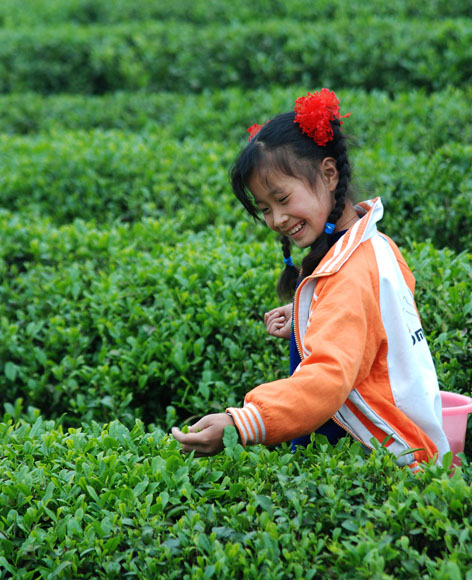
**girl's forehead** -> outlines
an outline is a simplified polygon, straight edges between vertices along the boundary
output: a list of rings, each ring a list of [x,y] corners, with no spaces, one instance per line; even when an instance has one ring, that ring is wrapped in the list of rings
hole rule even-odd
[[[262,151],[253,167],[248,184],[250,189],[254,194],[254,188],[261,192],[277,189],[288,181],[293,180],[301,181],[310,187],[315,184],[318,178],[318,174],[317,167],[314,160],[310,160],[297,158],[295,154],[286,148],[279,148],[274,151]]]
[[[313,188],[313,183],[308,180],[305,176],[301,175],[300,176],[288,175],[279,170],[269,172],[263,171],[254,171],[248,183],[250,190],[254,197],[275,194],[282,192],[287,191],[287,188],[292,188],[297,184],[303,184],[306,188],[311,189]]]
[[[250,178],[249,183],[250,188],[253,193],[257,191],[266,193],[278,189],[281,183],[283,183],[290,177],[277,170],[269,170],[267,167],[254,170]]]

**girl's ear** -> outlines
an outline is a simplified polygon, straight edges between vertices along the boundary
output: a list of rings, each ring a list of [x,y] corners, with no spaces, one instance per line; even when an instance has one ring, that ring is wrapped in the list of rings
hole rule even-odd
[[[337,186],[339,178],[339,173],[336,167],[336,160],[332,157],[326,157],[321,161],[320,166],[320,170],[322,177],[330,192],[334,192]]]

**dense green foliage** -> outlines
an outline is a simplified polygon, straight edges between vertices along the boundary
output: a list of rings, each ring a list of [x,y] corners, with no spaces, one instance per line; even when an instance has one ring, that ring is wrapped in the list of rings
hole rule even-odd
[[[0,357],[9,363],[0,379],[2,391],[12,400],[21,396],[57,417],[66,412],[69,420],[119,418],[129,422],[137,412],[147,420],[164,419],[167,405],[180,406],[202,415],[212,404],[220,411],[222,405],[241,401],[248,388],[277,373],[286,373],[284,345],[264,337],[262,314],[273,305],[277,271],[267,267],[267,262],[277,263],[279,249],[270,232],[243,222],[234,228],[216,225],[198,234],[174,230],[179,222],[147,220],[136,224],[101,228],[81,222],[59,228],[46,221],[34,223],[7,213],[0,217],[0,270],[4,278],[0,308]],[[472,311],[470,255],[435,249],[430,244],[411,246],[405,254],[418,279],[420,310],[436,361],[441,384],[464,392],[472,377],[469,328]]]
[[[198,461],[180,454],[177,443],[157,429],[148,432],[139,421],[129,430],[117,421],[105,426],[93,424],[86,429],[70,429],[66,432],[43,420],[13,425],[8,420],[0,427],[3,477],[8,482],[0,491],[0,567],[13,578],[24,580],[36,578],[201,578],[410,578],[434,579],[471,578],[460,574],[470,564],[472,514],[470,468],[457,469],[452,479],[442,467],[426,467],[420,478],[395,468],[391,454],[379,450],[366,457],[360,445],[344,439],[333,449],[318,435],[316,451],[308,450],[294,457],[286,447],[274,452],[261,447],[245,450],[238,444],[234,427],[225,432],[226,451],[217,457]],[[454,557],[437,558],[444,551]]]
[[[6,160],[0,179],[3,199],[8,207],[14,210],[29,208],[36,213],[52,217],[56,223],[68,222],[76,218],[101,221],[133,221],[148,217],[180,214],[184,220],[192,219],[192,229],[197,229],[199,219],[206,224],[217,219],[230,196],[224,196],[225,202],[221,204],[221,192],[228,189],[225,169],[232,160],[231,152],[220,144],[202,144],[194,139],[181,144],[171,138],[168,131],[154,132],[145,136],[107,131],[97,131],[66,133],[62,132],[54,135],[36,135],[30,138],[6,138],[0,141],[0,154]]]
[[[472,25],[470,19],[462,18],[435,21],[434,26],[424,26],[422,19],[397,21],[390,18],[367,17],[353,20],[314,21],[300,21],[287,19],[240,22],[224,25],[217,23],[200,26],[183,22],[146,22],[78,27],[72,24],[0,31],[0,93],[31,91],[46,93],[64,92],[98,94],[119,90],[160,90],[199,91],[209,88],[240,86],[248,89],[273,84],[303,83],[308,86],[338,85],[341,78],[344,86],[394,91],[421,88],[431,91],[440,89],[450,83],[457,86],[469,86],[472,70]],[[363,39],[353,46],[353,38]]]
[[[21,579],[58,578],[347,578],[472,580],[471,466],[467,459],[452,477],[447,466],[426,466],[418,477],[395,467],[392,456],[380,448],[366,457],[357,443],[344,439],[334,449],[318,437],[315,449],[293,456],[287,447],[242,449],[229,429],[224,454],[201,461],[182,455],[176,442],[165,433],[172,426],[240,402],[252,386],[287,375],[287,345],[266,335],[262,313],[278,304],[274,290],[282,255],[274,234],[246,216],[229,191],[228,168],[247,139],[246,127],[292,107],[295,97],[325,85],[337,91],[344,112],[353,112],[342,128],[352,135],[351,155],[358,200],[381,195],[386,212],[379,227],[398,242],[417,279],[417,301],[442,388],[472,395],[472,211],[471,6],[464,0],[395,1],[207,0],[3,0],[0,5],[0,390],[5,414],[0,422],[0,577]],[[469,426],[465,455],[471,456],[472,430]]]
[[[15,138],[8,136],[0,140],[0,154],[6,162],[0,169],[0,183],[4,204],[13,210],[27,209],[44,216],[53,216],[55,222],[62,223],[78,218],[103,222],[133,221],[148,217],[158,218],[171,213],[194,230],[222,220],[229,224],[241,220],[241,212],[234,213],[231,208],[233,202],[228,184],[227,170],[235,155],[224,143],[202,142],[195,137],[176,142],[168,130],[157,130],[137,135],[114,130],[104,131],[98,129],[86,132],[64,132]],[[472,214],[470,202],[472,145],[448,144],[431,151],[410,152],[406,146],[400,158],[392,154],[392,146],[387,136],[375,146],[353,151],[353,160],[361,187],[370,192],[381,191],[387,208],[384,228],[400,242],[408,238],[423,238],[425,230],[438,247],[448,246],[459,251],[470,246],[472,235],[470,229],[461,227],[461,220]]]
[[[401,19],[406,18],[416,18],[436,20],[438,16],[451,18],[472,16],[472,9],[468,3],[461,0],[432,0],[426,3],[419,3],[415,0],[396,0],[386,3],[381,0],[372,0],[367,3],[360,0],[354,0],[348,3],[337,0],[318,0],[314,2],[307,2],[303,0],[293,0],[289,2],[282,0],[256,0],[249,3],[244,0],[181,0],[177,2],[173,0],[142,0],[138,3],[134,0],[70,0],[66,3],[60,0],[4,0],[0,6],[0,25],[7,28],[16,28],[20,26],[35,26],[39,24],[55,25],[66,22],[78,24],[109,24],[132,21],[139,22],[153,20],[163,21],[176,20],[202,25],[209,22],[230,23],[275,18],[300,20],[365,18],[373,14]]]
[[[200,227],[200,220],[211,222],[225,213],[225,219],[240,219],[232,211],[223,212],[215,207],[215,202],[232,203],[225,174],[234,156],[234,149],[228,148],[226,138],[241,142],[241,129],[255,117],[262,119],[271,111],[289,108],[290,91],[278,89],[266,96],[260,90],[252,94],[257,106],[250,105],[240,90],[221,91],[211,96],[188,96],[179,101],[177,95],[164,93],[150,96],[121,94],[100,98],[68,97],[42,98],[32,94],[20,98],[4,97],[0,125],[8,133],[28,133],[30,138],[5,136],[0,141],[0,153],[6,162],[0,169],[0,182],[4,201],[11,209],[31,207],[45,216],[53,213],[55,222],[67,222],[74,218],[129,221],[177,211],[185,218],[187,203],[198,194],[200,218],[191,212],[192,228]],[[359,187],[370,192],[381,191],[387,207],[385,226],[390,234],[401,242],[407,237],[422,238],[425,227],[437,246],[449,246],[460,251],[470,246],[470,232],[460,224],[461,217],[469,214],[471,147],[470,92],[447,90],[428,96],[420,92],[392,99],[380,92],[345,91],[340,95],[347,108],[357,110],[348,127],[358,139],[352,151]],[[456,130],[459,116],[463,119],[463,128]],[[419,212],[423,213],[420,220],[408,219]],[[388,131],[382,129],[385,118],[389,118]]]
[[[165,126],[171,131],[168,137],[180,140],[191,137],[203,142],[209,141],[243,143],[246,137],[244,128],[257,120],[261,122],[279,111],[291,110],[294,96],[305,92],[307,87],[300,85],[287,88],[274,87],[269,91],[259,88],[249,93],[240,88],[206,91],[202,94],[126,92],[111,93],[99,96],[67,95],[50,95],[45,97],[34,93],[0,95],[0,129],[3,133],[34,134],[41,132],[57,133],[64,130],[117,129],[124,131],[145,133],[162,132]],[[342,103],[343,110],[354,112],[345,128],[362,148],[376,144],[390,149],[393,156],[399,147],[417,153],[434,150],[451,142],[469,144],[472,140],[472,112],[469,105],[472,98],[472,86],[459,89],[447,87],[430,94],[417,90],[390,95],[384,91],[367,92],[363,90],[341,89],[336,91]]]

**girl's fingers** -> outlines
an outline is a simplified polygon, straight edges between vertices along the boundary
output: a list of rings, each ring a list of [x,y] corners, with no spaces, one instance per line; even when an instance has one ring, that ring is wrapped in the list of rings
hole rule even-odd
[[[205,437],[202,432],[194,433],[184,433],[174,426],[171,431],[176,440],[180,442],[182,446],[182,451],[185,453],[195,452],[195,457],[201,457],[212,453],[207,449],[208,445]]]
[[[224,413],[218,413],[204,417],[190,427],[188,433],[184,433],[176,427],[171,428],[172,435],[182,444],[182,450],[187,453],[195,450],[197,456],[204,456],[213,455],[219,452],[223,447],[223,438],[224,428],[229,425],[234,425],[232,418],[228,415]]]
[[[201,437],[200,433],[190,433],[192,432],[185,433],[176,427],[173,427],[171,430],[172,435],[180,442],[183,444],[192,446],[199,445],[201,441]]]
[[[270,321],[267,326],[270,327],[282,327],[286,322],[286,320],[285,319],[281,317]]]
[[[266,329],[268,333],[274,335],[278,337],[283,336],[290,330],[291,324],[291,318],[280,317],[270,321],[266,325]]]
[[[289,304],[282,307],[276,308],[264,314],[264,321],[266,326],[270,324],[275,321],[278,323],[285,323],[291,319],[292,315],[292,306],[293,305]]]
[[[281,316],[279,312],[277,311],[269,313],[268,312],[265,316],[265,323],[267,324],[271,322],[275,318],[277,318]]]
[[[285,321],[286,320],[285,316],[284,316],[279,313],[276,315],[272,315],[266,319],[265,324],[266,322],[266,326],[270,325],[274,323],[280,323]]]

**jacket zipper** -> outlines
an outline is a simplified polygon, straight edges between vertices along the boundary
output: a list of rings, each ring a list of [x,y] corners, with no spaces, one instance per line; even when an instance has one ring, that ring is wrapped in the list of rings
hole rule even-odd
[[[303,280],[296,292],[292,317],[293,329],[295,339],[295,343],[301,360],[304,359],[301,346],[299,342],[297,328],[296,319],[299,318],[295,316],[295,312],[299,313],[298,312],[298,308],[300,291]],[[332,416],[331,419],[339,426],[343,429],[351,436],[358,441],[364,446],[372,450],[375,448],[367,444],[361,439],[344,426],[339,420]]]
[[[330,418],[339,426],[343,429],[351,436],[356,440],[360,442],[361,444],[369,449],[374,450],[374,447],[371,446],[364,442],[364,441],[354,434],[347,428],[337,419],[333,416]]]

